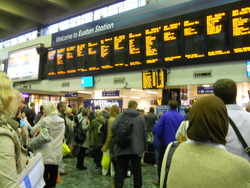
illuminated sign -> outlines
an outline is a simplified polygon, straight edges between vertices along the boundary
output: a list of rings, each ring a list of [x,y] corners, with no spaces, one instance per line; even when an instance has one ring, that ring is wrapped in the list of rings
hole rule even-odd
[[[93,76],[84,76],[86,77],[81,77],[81,87],[93,87],[94,85],[94,80]]]
[[[166,75],[165,71],[161,70],[162,71],[155,71],[143,72],[142,75],[142,88],[145,89],[161,89],[165,88],[166,79]]]
[[[167,19],[140,26],[134,27],[92,38],[90,38],[63,46],[50,49],[48,53],[47,74],[49,78],[54,78],[70,76],[77,76],[120,71],[126,71],[143,69],[166,68],[177,65],[183,65],[234,60],[240,60],[250,58],[250,2],[246,2],[242,3],[238,2],[225,5]]]
[[[250,77],[250,61],[248,61],[246,62],[247,66],[247,77]]]

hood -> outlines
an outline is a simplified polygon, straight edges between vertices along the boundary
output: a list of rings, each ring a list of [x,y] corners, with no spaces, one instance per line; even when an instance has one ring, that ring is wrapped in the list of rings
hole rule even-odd
[[[137,110],[132,109],[128,109],[124,111],[124,114],[130,117],[136,117],[140,115],[139,112],[135,111]]]

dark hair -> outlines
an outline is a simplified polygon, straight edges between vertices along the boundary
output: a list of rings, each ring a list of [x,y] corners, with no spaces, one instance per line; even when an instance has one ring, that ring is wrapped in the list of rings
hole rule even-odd
[[[149,111],[150,113],[154,113],[154,108],[152,107],[150,107]]]
[[[174,100],[169,100],[168,105],[169,105],[171,110],[177,109],[178,105],[178,102]]]
[[[233,80],[229,79],[221,79],[217,81],[216,81],[213,86],[214,90],[214,94],[218,97],[222,99],[225,104],[234,104],[236,103],[237,89],[236,83]]]
[[[62,108],[62,106],[66,105],[66,103],[64,102],[60,102],[57,104],[57,108],[58,110]]]
[[[88,115],[90,121],[94,120],[96,116],[95,111],[94,113],[93,111],[89,113],[89,117]]]
[[[43,113],[44,112],[44,108],[42,104],[40,107],[40,112]]]
[[[139,104],[135,101],[132,100],[128,102],[128,108],[136,109],[138,105]]]

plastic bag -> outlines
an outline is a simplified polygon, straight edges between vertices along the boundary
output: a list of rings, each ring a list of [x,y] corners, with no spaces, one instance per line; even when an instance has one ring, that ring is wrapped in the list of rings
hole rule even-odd
[[[108,150],[107,152],[103,152],[103,154],[101,164],[103,168],[108,169],[110,165],[110,154]]]
[[[66,156],[70,154],[71,152],[71,151],[68,145],[64,143],[62,146],[63,152],[63,156]]]

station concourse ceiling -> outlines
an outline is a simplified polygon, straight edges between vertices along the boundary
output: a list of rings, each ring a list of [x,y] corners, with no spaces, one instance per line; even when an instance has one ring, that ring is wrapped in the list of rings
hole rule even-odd
[[[123,0],[0,0],[0,41],[22,33],[31,31],[31,30],[51,24],[69,17],[73,16],[108,5],[118,2]]]

